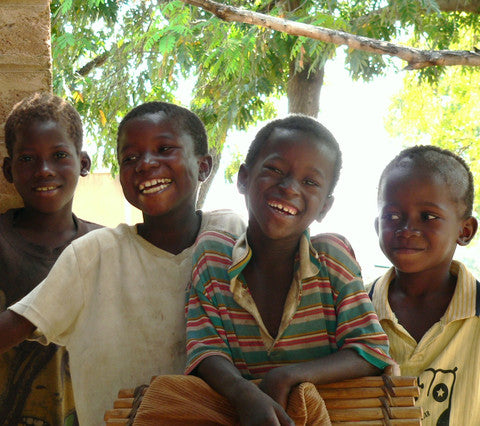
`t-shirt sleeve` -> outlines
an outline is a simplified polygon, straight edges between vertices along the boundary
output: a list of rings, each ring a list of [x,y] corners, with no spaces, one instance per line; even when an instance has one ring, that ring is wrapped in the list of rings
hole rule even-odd
[[[336,338],[338,347],[342,349],[350,348],[354,350],[367,361],[381,369],[393,363],[389,355],[389,348],[388,339],[381,326],[372,304],[367,294],[363,288],[363,283],[359,278],[351,281],[348,285],[343,286],[337,297],[336,309],[337,311],[337,323]]]
[[[341,349],[353,349],[368,362],[382,369],[393,363],[389,355],[389,348],[388,339],[379,322],[370,299],[365,291],[358,264],[354,258],[350,245],[343,237],[335,235],[327,238],[320,244],[319,251],[321,261],[327,270],[330,279],[334,300],[335,310],[337,318],[336,337],[337,346]]]
[[[202,223],[202,227],[201,232],[210,231],[228,232],[230,234],[238,236],[242,234],[245,230],[245,224],[241,217],[237,214],[231,210],[226,209],[222,209],[204,213],[204,220]],[[201,235],[200,233],[198,240],[199,240]]]
[[[221,307],[217,300],[217,296],[221,297],[221,291],[229,291],[229,282],[225,280],[219,280],[217,275],[226,276],[226,269],[222,255],[209,241],[209,234],[215,234],[211,232],[207,232],[201,236],[196,246],[193,257],[192,283],[190,289],[187,308],[187,365],[185,373],[190,374],[205,358],[215,355],[222,356],[233,362],[227,339],[222,317]]]
[[[62,253],[45,279],[28,294],[18,302],[8,308],[27,319],[38,328],[32,337],[42,343],[47,344],[51,342],[66,346],[77,318],[84,303],[84,293],[82,283],[82,275],[73,246],[69,245]]]

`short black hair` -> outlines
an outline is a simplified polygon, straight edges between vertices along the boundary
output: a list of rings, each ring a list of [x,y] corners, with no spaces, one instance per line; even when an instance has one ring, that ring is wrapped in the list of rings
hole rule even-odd
[[[332,133],[324,126],[312,117],[300,114],[294,114],[282,119],[276,119],[271,121],[258,131],[248,150],[245,160],[245,166],[252,167],[259,153],[275,129],[295,130],[311,134],[312,135],[327,146],[334,152],[335,156],[334,174],[329,192],[332,193],[334,188],[338,181],[342,164],[342,156],[339,145]]]
[[[83,141],[83,129],[80,115],[72,105],[62,98],[50,93],[36,93],[25,98],[16,104],[6,119],[5,128],[5,142],[8,154],[11,158],[13,154],[13,148],[16,141],[16,135],[33,121],[53,121],[60,124],[64,128],[76,147],[77,153],[81,152]]]
[[[153,114],[163,112],[173,123],[181,133],[185,133],[191,136],[194,144],[194,151],[196,155],[204,155],[208,154],[208,139],[206,130],[204,124],[196,114],[186,108],[171,103],[156,101],[144,103],[132,109],[120,122],[117,133],[117,150],[120,136],[122,129],[129,120],[149,114]]]
[[[418,145],[403,150],[388,164],[382,173],[380,178],[378,192],[379,197],[384,177],[392,170],[399,167],[417,167],[422,170],[428,171],[433,174],[440,176],[451,190],[451,194],[456,203],[461,202],[465,205],[464,218],[470,217],[473,211],[474,191],[474,182],[472,173],[468,165],[464,159],[451,151],[434,146],[428,145]],[[410,163],[404,161],[409,159]]]

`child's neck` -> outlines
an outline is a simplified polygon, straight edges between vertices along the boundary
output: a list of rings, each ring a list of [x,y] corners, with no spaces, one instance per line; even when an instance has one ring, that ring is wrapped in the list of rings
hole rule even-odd
[[[44,247],[53,248],[61,247],[74,238],[78,231],[76,222],[74,221],[71,206],[66,206],[61,210],[50,213],[43,213],[27,207],[18,210],[14,213],[13,226],[27,241]]]
[[[389,303],[398,320],[416,341],[419,342],[428,330],[436,323],[440,320],[445,313],[452,299],[456,286],[457,278],[450,274],[449,267],[446,267],[439,270],[431,271],[423,271],[419,273],[407,274],[400,271],[396,271],[396,275],[390,286],[388,295]]]
[[[261,236],[254,232],[247,230],[247,238],[252,251],[252,257],[243,272],[248,287],[266,327],[272,337],[277,335],[280,326],[286,299],[292,283],[294,274],[294,261],[298,248],[298,240],[270,240]]]
[[[437,293],[441,293],[451,289],[452,276],[450,273],[450,264],[440,269],[423,271],[416,273],[403,273],[402,271],[396,270],[394,284],[397,289],[410,298],[423,298],[426,296]]]
[[[193,245],[198,235],[201,225],[202,216],[200,211],[196,211],[193,209],[185,213],[178,212],[175,214],[170,213],[162,216],[150,216],[144,215],[144,222],[137,227],[139,235],[157,247],[173,254],[178,254],[187,248]]]
[[[287,238],[279,240],[270,239],[257,230],[253,230],[250,225],[247,230],[247,237],[248,243],[254,254],[255,260],[257,267],[263,267],[268,268],[273,265],[286,265],[293,265],[294,259],[298,249],[300,238]]]

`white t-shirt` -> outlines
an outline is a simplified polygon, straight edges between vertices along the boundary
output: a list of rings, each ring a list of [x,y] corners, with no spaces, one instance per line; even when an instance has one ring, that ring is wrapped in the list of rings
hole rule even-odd
[[[53,342],[67,347],[70,357],[70,365],[77,412],[81,425],[102,425],[105,411],[112,408],[119,390],[149,383],[152,376],[162,374],[182,374],[185,366],[185,289],[190,279],[192,246],[176,256],[151,244],[137,234],[136,227],[122,224],[114,229],[106,228],[91,232],[66,248],[44,281],[20,301],[9,308],[38,327],[34,338],[43,342]],[[245,230],[240,218],[232,212],[222,210],[203,214],[201,230],[222,229],[238,235]]]

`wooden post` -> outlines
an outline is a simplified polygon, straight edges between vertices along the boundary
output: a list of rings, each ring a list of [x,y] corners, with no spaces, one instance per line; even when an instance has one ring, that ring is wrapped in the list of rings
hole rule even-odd
[[[0,5],[0,142],[0,165],[3,164],[3,159],[6,154],[4,139],[4,125],[6,117],[14,104],[26,96],[38,91],[52,91],[50,6],[50,0],[1,0]],[[4,180],[3,173],[0,172],[0,213],[12,207],[19,206],[21,201],[13,186]]]

